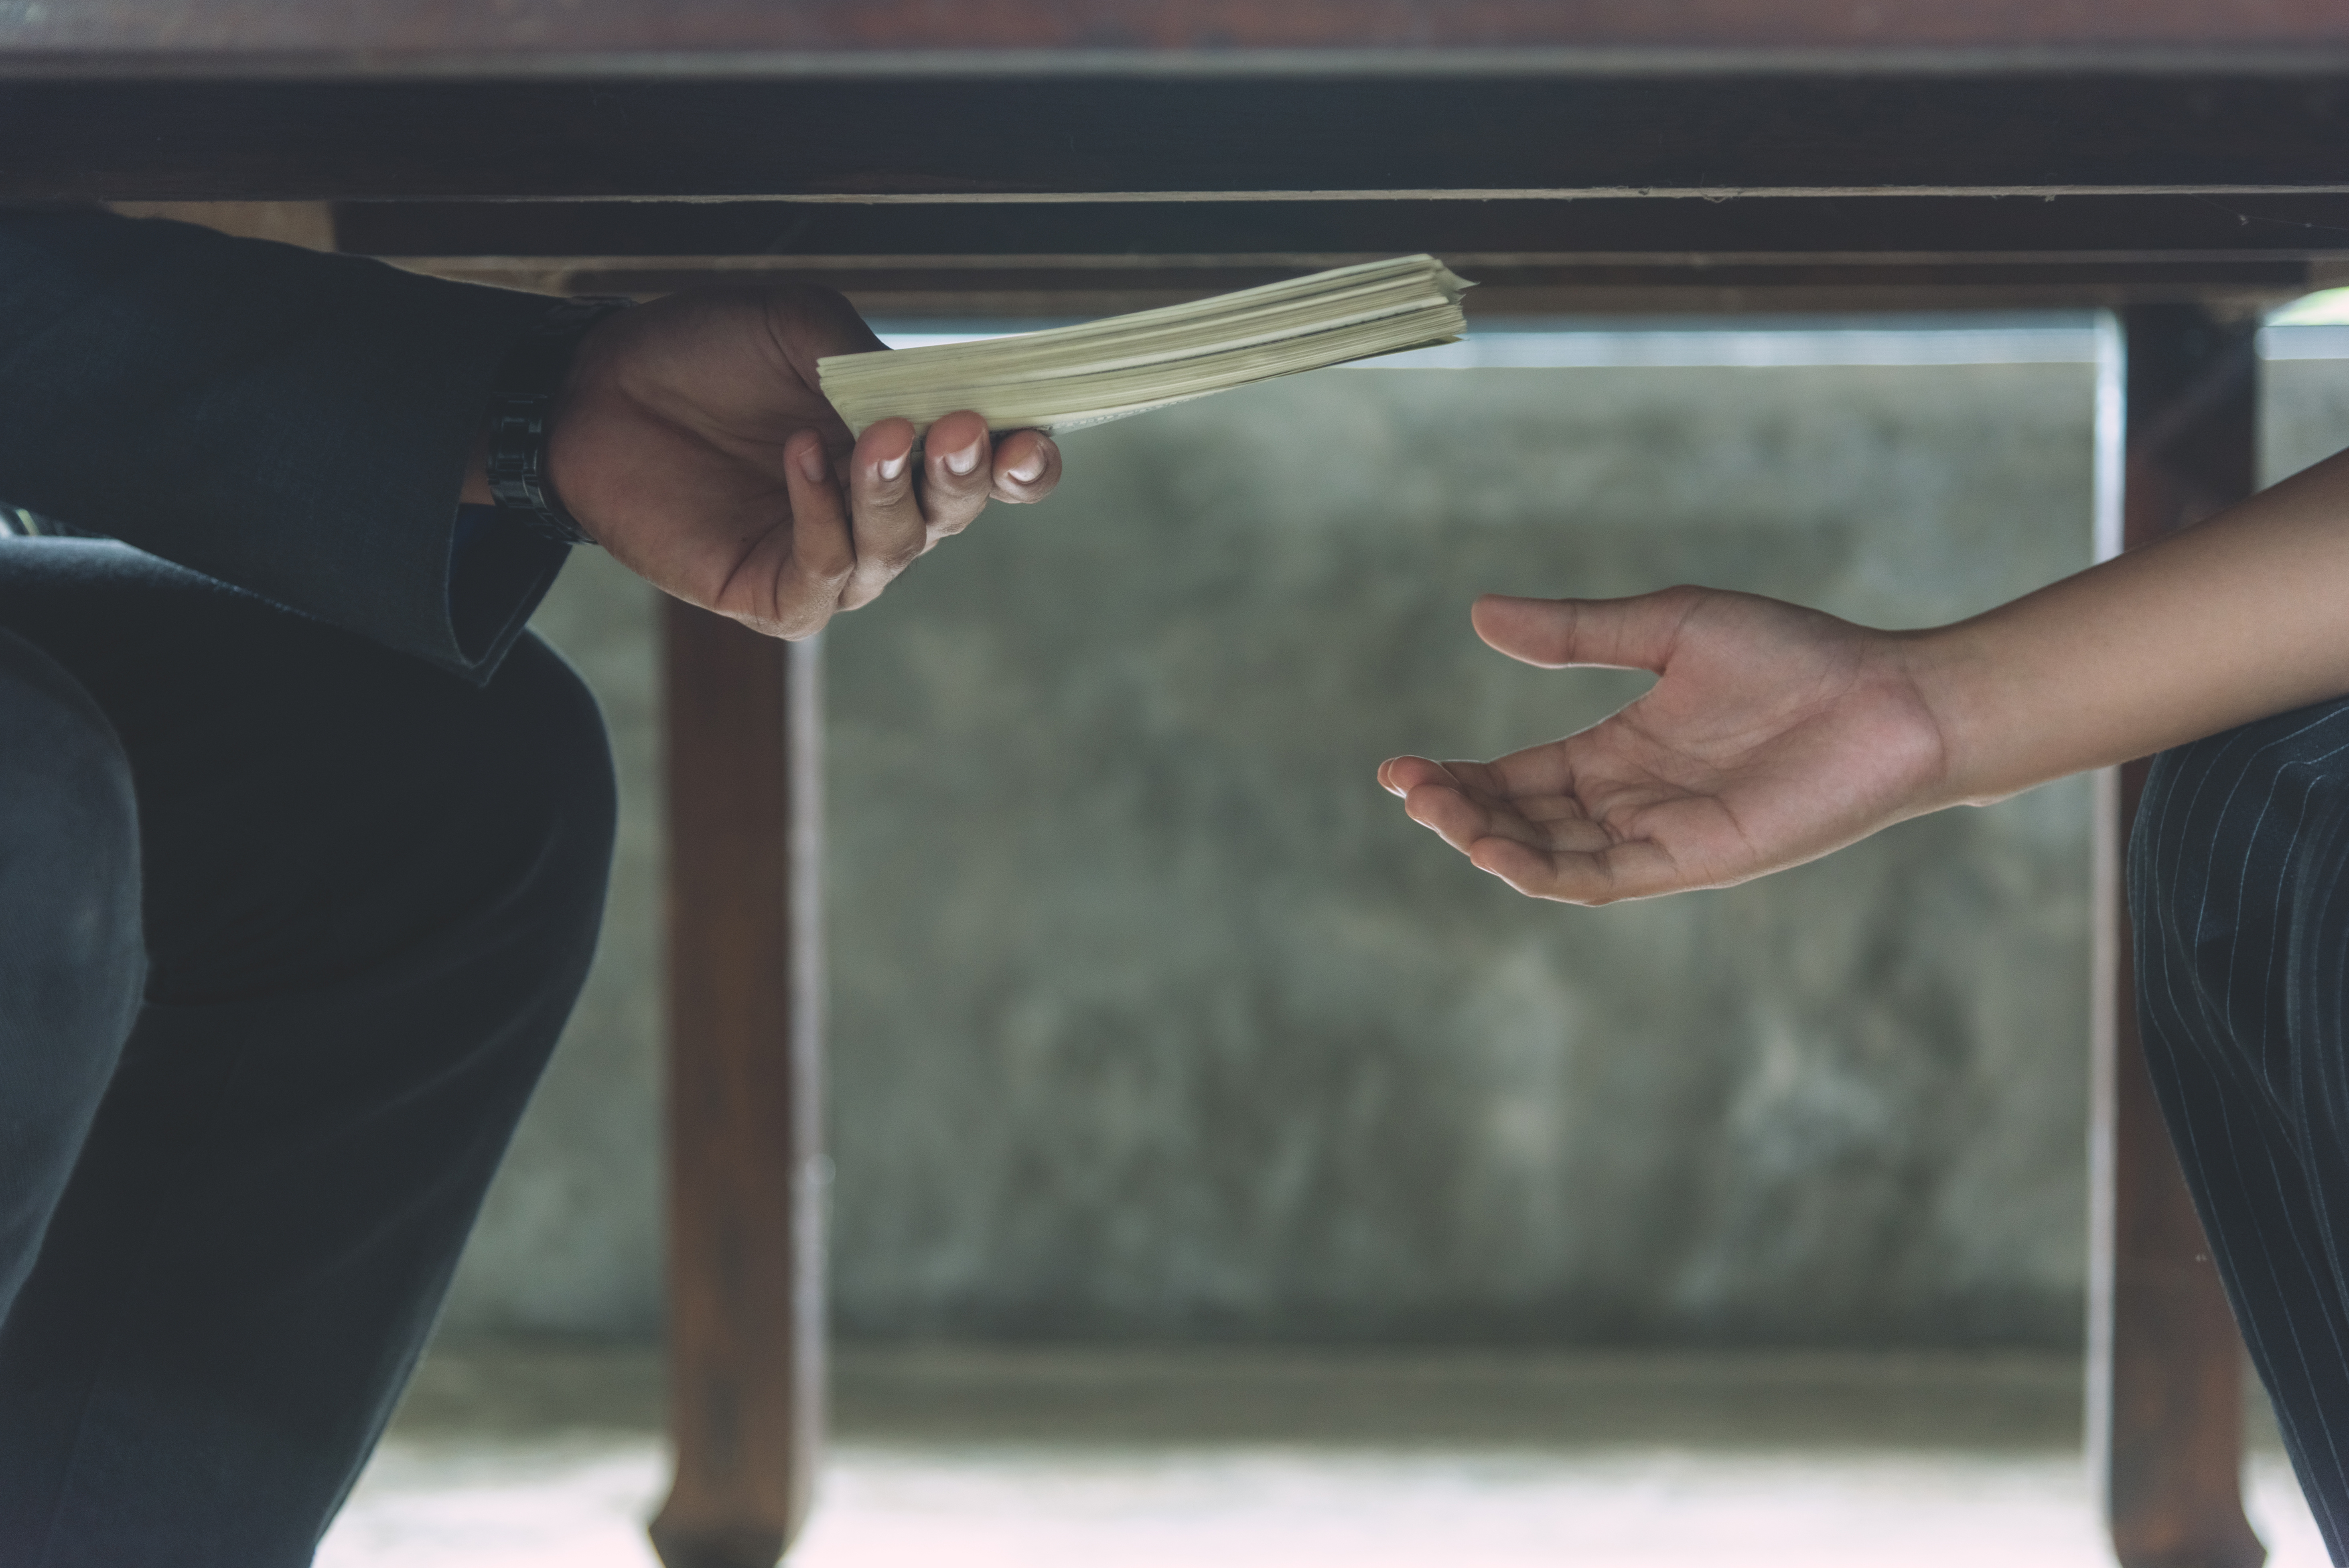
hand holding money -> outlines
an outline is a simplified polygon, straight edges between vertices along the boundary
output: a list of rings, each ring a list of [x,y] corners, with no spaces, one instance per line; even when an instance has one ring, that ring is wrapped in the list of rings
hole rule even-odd
[[[854,436],[818,388],[818,359],[881,346],[845,299],[827,290],[790,285],[693,290],[607,317],[585,338],[554,411],[548,451],[555,488],[585,531],[625,564],[667,592],[772,635],[799,639],[821,630],[833,614],[871,602],[914,558],[973,521],[990,498],[1017,503],[1042,500],[1060,477],[1058,449],[1034,430],[994,437],[979,415],[951,411],[935,422],[918,456],[913,424],[884,418]]]
[[[1016,503],[1041,500],[1057,483],[1061,456],[1045,432],[1099,423],[1264,379],[1454,339],[1465,329],[1459,302],[1466,285],[1429,255],[1350,266],[1212,298],[1046,332],[890,353],[839,294],[802,286],[697,290],[606,318],[585,339],[556,410],[549,453],[555,488],[586,531],[626,564],[669,593],[781,637],[809,636],[837,613],[870,602],[915,558],[969,523],[990,498]]]

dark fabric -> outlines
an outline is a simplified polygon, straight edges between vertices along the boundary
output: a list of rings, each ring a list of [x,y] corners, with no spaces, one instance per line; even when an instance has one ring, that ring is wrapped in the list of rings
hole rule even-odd
[[[145,975],[140,923],[137,820],[129,767],[108,721],[88,696],[53,660],[17,638],[0,633],[0,1319],[4,1319],[26,1274],[131,1023]]]
[[[463,505],[457,508],[451,549],[449,615],[460,651],[473,664],[468,675],[487,675],[551,585],[550,549],[558,566],[571,547],[551,542],[529,530],[514,513],[493,506]]]
[[[23,1271],[28,1232],[54,1201],[37,1256],[0,1326],[0,1563],[24,1568],[281,1568],[305,1563],[375,1440],[427,1333],[486,1185],[585,973],[600,911],[615,809],[608,759],[593,699],[550,650],[525,636],[487,686],[476,686],[114,543],[0,540],[0,744],[32,780],[0,817],[0,951],[79,979],[51,1011],[0,1013],[0,1108],[31,1135],[0,1141],[0,1280]],[[121,929],[119,899],[139,889],[144,944]]]
[[[542,296],[419,277],[371,261],[224,236],[190,225],[81,211],[0,211],[0,500],[135,545],[446,667],[483,676],[515,637],[564,559],[564,545],[520,534],[507,544],[505,601],[463,638],[452,620],[449,574],[455,505],[495,369],[512,346],[554,303]]]
[[[2349,1562],[2349,1040],[2343,1030],[2349,995],[2349,702],[2335,702],[2275,717],[2164,754],[2154,762],[2129,851],[2139,1026],[2157,1091],[2238,1321],[2276,1412],[2302,1485],[2335,1563]]]

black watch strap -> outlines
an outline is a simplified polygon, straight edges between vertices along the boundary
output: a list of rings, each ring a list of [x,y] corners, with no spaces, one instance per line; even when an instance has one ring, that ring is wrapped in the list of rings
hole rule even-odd
[[[554,490],[548,467],[548,436],[554,402],[562,387],[579,341],[599,320],[635,303],[625,297],[586,296],[569,299],[549,310],[512,348],[494,378],[489,401],[488,486],[495,504],[533,532],[574,545],[594,542],[565,509]]]

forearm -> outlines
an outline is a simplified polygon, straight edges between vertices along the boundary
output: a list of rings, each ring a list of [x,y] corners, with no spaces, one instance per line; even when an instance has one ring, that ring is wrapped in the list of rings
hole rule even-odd
[[[549,306],[543,298],[399,273],[373,262],[223,236],[180,223],[70,211],[0,213],[0,499],[129,542],[419,656],[479,675],[484,665],[462,645],[448,614],[451,519],[492,373],[510,346]]]
[[[2271,714],[2349,693],[2349,453],[2340,455],[2183,533],[2102,564],[1967,622],[1909,636],[1905,653],[1944,737],[1948,768],[1931,806],[1994,799],[2056,777],[2148,754]]]

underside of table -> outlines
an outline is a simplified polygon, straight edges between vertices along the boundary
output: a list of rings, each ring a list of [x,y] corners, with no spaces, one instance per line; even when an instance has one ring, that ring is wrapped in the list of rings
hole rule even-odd
[[[1431,250],[1478,281],[1471,315],[2106,307],[2121,310],[2127,350],[2127,537],[2140,543],[2246,493],[2253,443],[2251,335],[2262,308],[2349,273],[2349,11],[2329,1],[1977,0],[1926,8],[1811,0],[534,0],[460,8],[430,0],[94,0],[0,9],[0,200],[311,203],[341,246],[441,273],[558,292],[653,292],[745,276],[824,283],[877,316],[1070,317],[1155,304],[1372,256]],[[765,1568],[805,1516],[823,1428],[820,691],[817,659],[679,606],[669,612],[671,1353],[678,1479],[653,1533],[669,1568]],[[2237,1496],[2239,1348],[2136,1055],[2116,872],[2132,778],[2106,791],[2095,1156],[2091,1419],[2116,1551],[2131,1568],[2242,1568],[2261,1557]]]

